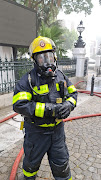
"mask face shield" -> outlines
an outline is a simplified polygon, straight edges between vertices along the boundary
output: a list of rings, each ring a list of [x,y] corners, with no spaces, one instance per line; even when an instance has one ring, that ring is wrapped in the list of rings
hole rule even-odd
[[[38,65],[40,66],[53,65],[54,65],[54,54],[51,52],[45,52],[43,53],[37,54],[35,58]]]
[[[55,62],[54,53],[52,52],[47,51],[49,52],[38,53],[40,54],[35,54],[33,59],[35,59],[35,61],[38,66],[37,65],[38,71],[38,73],[46,77],[51,77],[53,80],[55,76],[56,63]]]

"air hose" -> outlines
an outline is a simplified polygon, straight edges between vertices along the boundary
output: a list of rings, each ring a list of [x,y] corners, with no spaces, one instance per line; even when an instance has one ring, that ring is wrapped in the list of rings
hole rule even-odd
[[[22,148],[17,156],[12,168],[9,180],[15,180],[16,174],[18,167],[19,164],[24,152],[23,148]]]
[[[79,83],[84,82],[88,82],[84,80],[81,81],[78,81],[74,86],[76,87]]]
[[[11,115],[1,120],[0,119],[0,123],[1,123],[10,119],[19,114],[17,113],[15,113]]]

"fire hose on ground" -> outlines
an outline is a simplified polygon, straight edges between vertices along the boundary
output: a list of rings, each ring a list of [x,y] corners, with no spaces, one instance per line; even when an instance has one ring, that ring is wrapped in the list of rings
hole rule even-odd
[[[16,116],[17,115],[19,114],[17,113],[15,113],[11,115],[1,120],[0,119],[0,123],[4,122]]]
[[[23,147],[18,154],[14,163],[12,167],[12,168],[9,180],[15,180],[16,175],[19,164],[24,153]],[[101,116],[101,113],[97,113],[99,114],[92,114],[79,116],[67,118],[62,121],[64,122],[70,121],[74,120],[79,119],[92,117]],[[12,118],[17,115],[19,114],[17,113],[15,113],[11,115],[1,120],[0,119],[0,123],[1,123]],[[91,92],[86,90],[78,90],[78,92],[83,93],[90,94],[91,96]],[[93,92],[93,95],[97,96],[101,98],[100,92]],[[75,86],[81,82],[85,82],[83,81],[79,81],[79,82],[75,84]]]

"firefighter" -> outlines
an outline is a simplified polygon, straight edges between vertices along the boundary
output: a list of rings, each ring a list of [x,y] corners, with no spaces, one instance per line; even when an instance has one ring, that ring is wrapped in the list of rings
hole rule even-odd
[[[24,147],[23,171],[24,179],[35,179],[41,163],[43,156],[47,153],[48,158],[52,173],[55,180],[72,180],[69,164],[69,154],[68,149],[65,142],[65,136],[63,119],[67,118],[72,110],[76,107],[77,95],[77,91],[73,84],[69,81],[68,77],[61,72],[57,67],[57,60],[55,52],[56,48],[54,42],[50,39],[46,37],[38,36],[40,37],[35,38],[31,44],[29,48],[29,52],[34,62],[34,68],[29,72],[25,74],[17,84],[15,88],[13,99],[13,107],[14,111],[24,116],[24,126],[25,130],[24,143],[23,147]]]

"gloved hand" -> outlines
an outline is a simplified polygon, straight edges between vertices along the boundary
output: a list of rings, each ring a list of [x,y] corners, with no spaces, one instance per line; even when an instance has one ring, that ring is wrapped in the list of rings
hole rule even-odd
[[[62,104],[56,104],[50,103],[46,103],[45,106],[45,116],[54,117],[60,119],[59,110],[61,106],[62,108]]]
[[[62,107],[59,108],[59,115],[60,119],[64,119],[68,117],[71,111],[72,109],[73,111],[73,105],[68,101],[66,101],[62,103]]]

